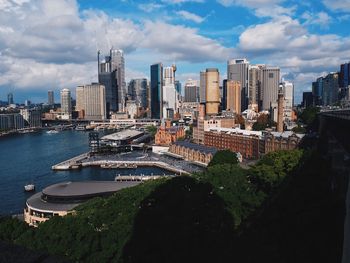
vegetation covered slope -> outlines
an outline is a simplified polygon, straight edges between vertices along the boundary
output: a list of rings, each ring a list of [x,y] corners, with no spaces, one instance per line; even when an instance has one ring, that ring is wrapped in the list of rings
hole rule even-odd
[[[287,217],[300,220],[294,210],[293,198],[288,200],[288,196],[300,197],[297,203],[299,209],[311,183],[310,178],[305,181],[307,185],[300,189],[300,182],[295,184],[295,178],[304,178],[311,170],[305,170],[305,160],[310,159],[300,150],[269,153],[254,166],[247,170],[243,170],[236,164],[220,164],[209,167],[206,172],[189,177],[185,176],[171,179],[148,182],[132,188],[123,190],[106,199],[97,198],[78,207],[76,215],[52,219],[40,225],[38,229],[30,229],[26,227],[13,236],[7,234],[5,239],[1,234],[0,239],[57,255],[63,255],[74,261],[95,262],[186,262],[190,261],[197,262],[262,262],[262,259],[272,259],[268,252],[274,252],[276,248],[281,249],[280,255],[269,262],[288,262],[287,246],[278,243],[278,238],[282,238],[279,233],[288,233],[288,224],[280,224],[279,220]],[[269,232],[263,223],[265,219],[273,234],[269,240]],[[315,200],[317,195],[310,197],[308,205],[311,206]],[[261,250],[260,242],[267,242]],[[289,209],[290,213],[286,216],[283,212]],[[274,222],[277,228],[270,228]],[[253,255],[257,251],[261,257]],[[305,243],[301,242],[299,248]],[[273,220],[275,215],[278,220]]]

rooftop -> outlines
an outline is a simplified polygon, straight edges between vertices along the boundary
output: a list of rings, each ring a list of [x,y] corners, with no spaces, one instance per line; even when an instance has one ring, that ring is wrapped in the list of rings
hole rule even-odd
[[[183,146],[185,146],[184,147],[196,150],[200,152],[206,153],[210,153],[215,154],[217,151],[217,149],[213,147],[209,147],[202,145],[191,143],[187,141],[177,141],[173,143],[176,145]]]
[[[102,137],[101,140],[118,141],[122,140],[131,139],[138,136],[143,134],[143,132],[135,130],[127,129],[129,130],[125,130],[111,134],[107,135]]]
[[[59,197],[77,197],[89,195],[95,195],[112,192],[115,192],[124,188],[133,186],[137,184],[133,182],[125,182],[103,181],[84,181],[80,182],[65,182],[52,185],[45,188],[42,192],[45,195]]]

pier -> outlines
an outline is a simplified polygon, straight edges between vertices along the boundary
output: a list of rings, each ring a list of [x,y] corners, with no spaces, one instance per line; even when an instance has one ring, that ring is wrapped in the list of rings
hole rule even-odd
[[[53,166],[52,167],[53,170],[68,170],[82,168],[82,167],[97,166],[106,169],[131,169],[139,167],[156,167],[164,169],[175,173],[179,175],[186,175],[190,174],[190,173],[180,168],[172,166],[173,165],[160,161],[147,161],[141,160],[143,161],[129,160],[94,160],[94,157],[90,157],[88,152],[80,155],[60,163]]]
[[[159,179],[159,178],[172,177],[177,176],[175,175],[135,175],[118,175],[115,177],[115,181],[121,182],[128,181],[138,181],[142,182],[143,181]]]
[[[81,162],[84,160],[89,158],[89,153],[84,153],[80,155],[79,155],[68,160],[62,162],[58,164],[52,166],[52,170],[65,170],[76,169],[81,167]]]

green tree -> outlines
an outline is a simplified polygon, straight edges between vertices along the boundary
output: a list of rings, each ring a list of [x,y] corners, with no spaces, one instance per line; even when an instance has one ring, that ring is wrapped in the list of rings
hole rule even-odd
[[[232,152],[229,150],[220,150],[215,153],[212,160],[211,161],[208,166],[212,166],[220,164],[237,164],[238,162],[237,156],[236,153]]]
[[[150,125],[146,127],[147,132],[149,132],[153,138],[157,132],[157,127],[153,125]]]

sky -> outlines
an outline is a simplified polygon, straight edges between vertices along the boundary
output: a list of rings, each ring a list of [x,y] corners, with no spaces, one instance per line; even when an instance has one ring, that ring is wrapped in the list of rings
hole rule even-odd
[[[55,100],[59,101],[59,89],[70,88],[73,94],[76,86],[97,81],[97,49],[106,54],[111,47],[124,50],[126,66],[126,79],[149,77],[150,65],[161,61],[166,67],[176,62],[177,68],[176,76],[183,84],[188,78],[199,79],[199,72],[209,67],[219,68],[221,80],[226,77],[227,60],[235,58],[246,58],[252,63],[259,63],[280,67],[283,79],[294,82],[295,88],[295,101],[300,103],[303,91],[311,90],[311,82],[320,76],[339,70],[340,64],[350,61],[350,0],[288,0],[160,0],[156,1],[132,0],[0,0],[0,100],[6,100],[8,91],[13,93],[15,102],[21,103],[28,99],[34,102],[47,102],[47,90],[55,90]]]

